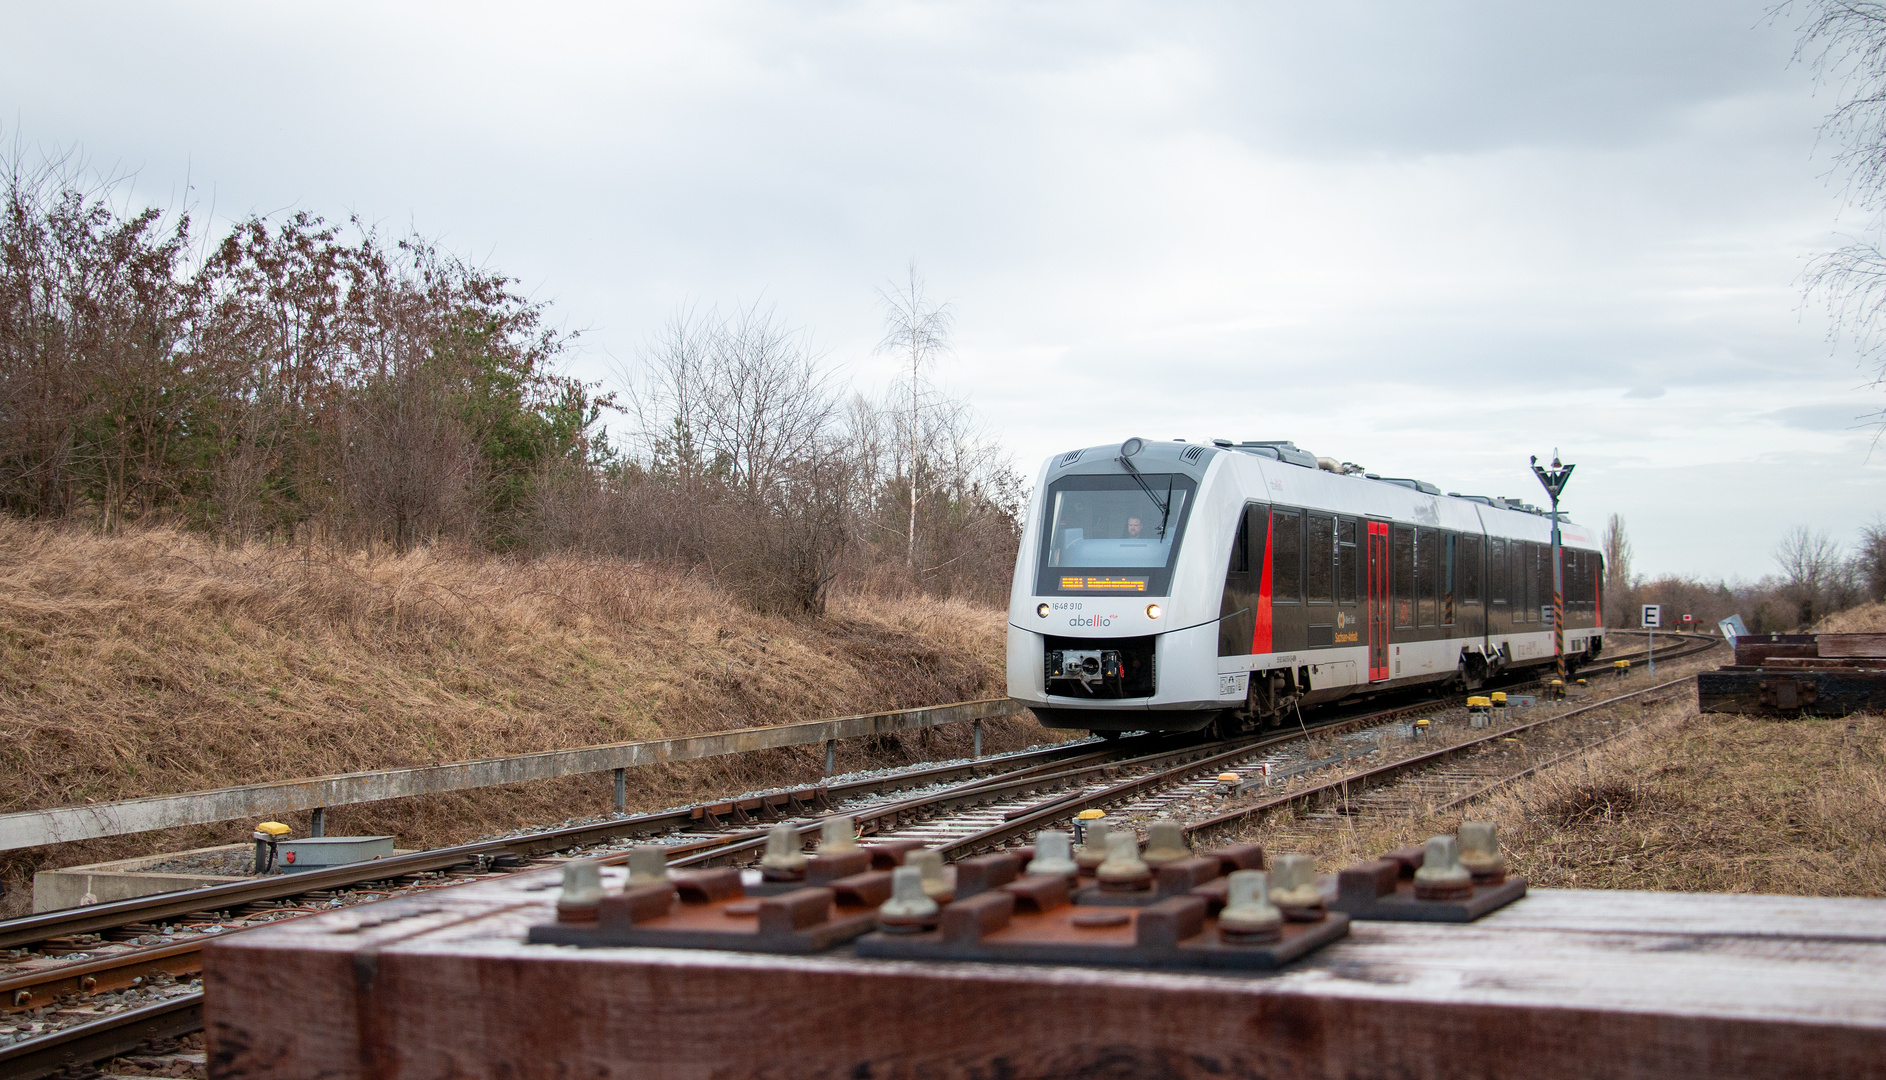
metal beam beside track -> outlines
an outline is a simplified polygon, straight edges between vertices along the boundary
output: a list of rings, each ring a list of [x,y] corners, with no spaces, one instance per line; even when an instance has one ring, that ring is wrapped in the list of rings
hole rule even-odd
[[[495,786],[679,761],[784,748],[1019,714],[1025,710],[1011,698],[996,698],[938,706],[652,740],[628,742],[421,767],[325,776],[99,804],[0,814],[0,851],[224,821],[267,818],[291,812]]]

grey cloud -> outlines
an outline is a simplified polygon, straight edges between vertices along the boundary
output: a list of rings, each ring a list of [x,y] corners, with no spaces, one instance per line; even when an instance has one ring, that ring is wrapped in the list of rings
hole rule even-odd
[[[1872,403],[1864,403],[1858,398],[1850,401],[1793,406],[1763,414],[1763,418],[1793,429],[1816,432],[1865,431],[1877,425],[1879,418],[1878,410],[1866,411]]]

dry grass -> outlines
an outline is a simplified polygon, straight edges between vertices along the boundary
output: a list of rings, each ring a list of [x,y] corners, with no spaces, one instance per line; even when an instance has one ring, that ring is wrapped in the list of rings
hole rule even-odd
[[[1886,632],[1886,602],[1872,602],[1828,616],[1815,626],[1815,633],[1877,633]]]
[[[1004,612],[947,601],[837,598],[823,621],[756,616],[701,580],[658,566],[565,557],[523,561],[434,549],[399,557],[263,545],[227,547],[162,529],[110,539],[0,519],[0,807],[11,810],[109,800],[318,774],[416,765],[1001,695]],[[606,775],[339,810],[329,816],[335,831],[396,831],[405,845],[430,845],[608,808]],[[810,749],[638,771],[631,801],[639,807],[669,805],[697,793],[814,780],[822,771],[822,755]],[[243,823],[71,845],[12,856],[2,867],[10,907],[18,909],[31,869],[242,838]],[[946,729],[841,748],[841,768],[878,760],[966,752],[967,733]],[[988,744],[1000,749],[1042,735],[1032,723],[991,724]]]
[[[1692,696],[1645,710],[1637,730],[1499,790],[1466,811],[1393,820],[1369,819],[1345,829],[1317,829],[1305,846],[1326,871],[1456,828],[1462,819],[1498,821],[1510,866],[1536,886],[1843,896],[1886,896],[1886,719],[1873,715],[1784,721],[1698,713]],[[1277,834],[1303,835],[1303,825],[1281,820],[1243,829],[1238,836],[1262,842]]]

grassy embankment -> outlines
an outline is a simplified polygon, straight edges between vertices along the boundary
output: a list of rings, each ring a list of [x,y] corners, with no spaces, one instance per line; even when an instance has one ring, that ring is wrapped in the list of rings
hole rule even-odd
[[[0,808],[11,810],[105,801],[336,772],[418,765],[996,696],[1003,692],[1003,612],[946,601],[838,598],[823,621],[755,616],[697,577],[643,564],[558,558],[523,561],[430,549],[401,557],[255,545],[231,548],[161,529],[108,539],[0,519]],[[404,846],[434,845],[608,810],[610,778],[604,775],[338,809],[328,815],[332,833],[395,832]],[[630,806],[649,809],[764,785],[814,782],[823,772],[822,752],[812,748],[634,771]],[[245,822],[43,848],[0,858],[4,910],[22,910],[33,869],[244,839]],[[840,744],[839,768],[968,753],[967,724],[894,738]],[[1032,721],[990,723],[984,745],[1005,750],[1043,737]],[[306,814],[287,817],[305,831]]]

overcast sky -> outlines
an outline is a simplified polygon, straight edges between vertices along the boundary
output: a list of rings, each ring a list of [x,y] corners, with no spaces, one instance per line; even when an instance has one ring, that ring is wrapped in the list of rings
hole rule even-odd
[[[1026,4],[194,5],[9,3],[0,44],[0,130],[32,147],[80,149],[95,168],[131,172],[140,201],[235,216],[302,209],[420,231],[519,279],[583,337],[573,373],[604,380],[684,304],[773,303],[866,390],[888,383],[876,291],[914,259],[958,319],[943,383],[974,403],[1029,477],[1048,453],[1126,438],[1290,438],[1309,450],[1457,490],[1544,500],[1525,463],[1556,448],[1579,467],[1565,501],[1575,519],[1599,526],[1612,511],[1626,517],[1641,571],[1757,578],[1785,530],[1807,524],[1845,542],[1882,512],[1886,459],[1860,418],[1886,404],[1799,289],[1804,260],[1849,228],[1815,128],[1836,97],[1792,58],[1796,25],[1747,2],[1524,4]]]

